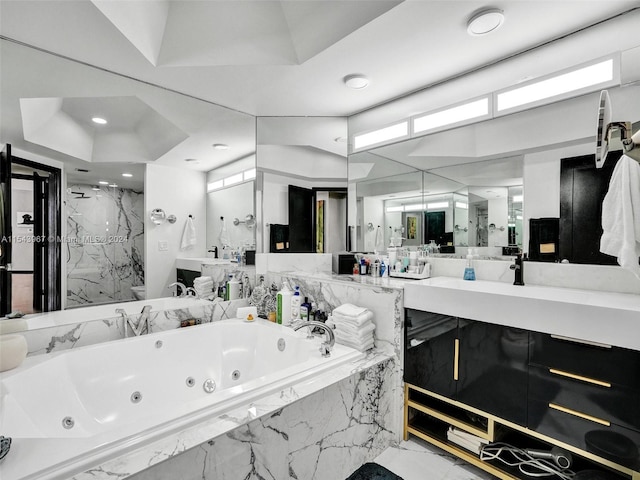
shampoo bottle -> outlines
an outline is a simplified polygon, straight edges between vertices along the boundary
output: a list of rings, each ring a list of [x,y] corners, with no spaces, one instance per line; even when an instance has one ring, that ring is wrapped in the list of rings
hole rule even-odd
[[[301,304],[300,309],[300,316],[301,320],[307,321],[310,320],[311,305],[308,300],[308,297],[304,297],[304,302]]]
[[[281,290],[277,294],[276,319],[277,324],[289,325],[291,322],[291,304],[292,292],[288,286],[286,282],[283,282],[283,286]]]
[[[291,298],[291,321],[294,322],[300,319],[301,298],[299,286],[296,286],[292,297]]]
[[[467,260],[463,278],[465,280],[474,281],[476,280],[475,271],[473,265],[473,256],[470,252],[466,257]]]

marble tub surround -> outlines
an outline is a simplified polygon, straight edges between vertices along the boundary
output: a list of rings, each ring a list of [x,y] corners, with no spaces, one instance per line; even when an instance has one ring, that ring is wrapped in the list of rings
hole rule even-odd
[[[302,298],[308,297],[310,302],[315,303],[316,308],[329,314],[332,310],[341,305],[347,303],[367,308],[373,312],[373,322],[376,328],[374,332],[374,339],[376,348],[395,355],[400,359],[402,354],[402,324],[404,316],[403,295],[403,288],[406,282],[392,278],[377,278],[368,276],[348,275],[338,275],[330,273],[318,274],[295,272],[271,273],[265,278],[265,283],[281,286],[283,281],[287,281],[292,289],[299,285]]]
[[[337,366],[316,376],[304,379],[253,401],[238,405],[223,413],[175,431],[169,432],[148,443],[138,443],[133,439],[121,450],[107,455],[99,451],[72,470],[38,477],[39,480],[85,480],[198,478],[227,479],[260,478],[256,476],[247,477],[248,472],[261,473],[274,472],[273,476],[266,475],[262,478],[280,478],[318,479],[341,478],[341,468],[354,470],[362,463],[370,460],[399,438],[401,431],[391,419],[394,397],[399,393],[393,388],[392,371],[387,365],[390,360],[386,354],[371,354]],[[11,447],[14,460],[36,448],[52,458],[37,458],[40,463],[54,461],[57,455],[79,443],[82,439],[21,439]],[[15,473],[19,470],[19,461],[10,465],[11,453],[0,465],[0,477],[4,480],[28,480]],[[338,468],[340,475],[332,476]],[[195,473],[185,477],[186,471]]]
[[[104,187],[94,191],[92,185],[70,185],[66,196],[67,214],[67,235],[68,257],[66,266],[67,282],[66,306],[107,303],[133,299],[131,287],[144,284],[144,193],[129,189]]]
[[[160,299],[132,302],[119,305],[92,307],[47,313],[55,318],[65,316],[65,311],[72,314],[63,324],[30,330],[22,332],[28,343],[28,356],[46,354],[78,347],[120,339],[124,338],[123,319],[119,314],[115,314],[115,308],[123,308],[136,321],[144,305],[152,305],[150,319],[151,333],[179,328],[182,321],[194,320],[199,323],[235,318],[238,307],[248,306],[247,300],[225,301],[219,300],[215,302],[190,298]],[[81,321],[78,313],[84,314],[92,320]],[[181,303],[185,305],[178,309]]]
[[[258,402],[240,407],[220,418],[198,426],[176,438],[167,439],[132,453],[127,460],[117,459],[89,472],[73,476],[74,480],[129,478],[137,480],[165,480],[184,477],[186,471],[197,472],[197,478],[209,480],[239,480],[249,478],[324,480],[345,478],[362,464],[373,459],[395,441],[399,434],[392,421],[395,390],[388,357],[380,354],[372,354],[358,361],[341,366],[310,381],[273,394]],[[141,470],[150,467],[128,478],[127,473]]]

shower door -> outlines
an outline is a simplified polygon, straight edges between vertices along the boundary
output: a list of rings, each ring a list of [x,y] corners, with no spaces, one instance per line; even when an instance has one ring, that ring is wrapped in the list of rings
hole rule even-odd
[[[11,146],[7,144],[1,154],[0,161],[0,317],[4,316],[11,311],[11,300],[12,296],[11,281],[11,259],[12,251],[11,246],[12,226],[11,203]]]

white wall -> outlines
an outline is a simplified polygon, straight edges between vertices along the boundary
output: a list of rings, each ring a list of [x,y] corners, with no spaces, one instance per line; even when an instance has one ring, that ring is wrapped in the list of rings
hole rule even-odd
[[[145,178],[145,277],[147,298],[154,298],[168,296],[167,286],[176,280],[176,257],[206,257],[206,173],[157,165],[147,164]],[[193,215],[196,228],[197,244],[187,250],[181,250],[180,245],[186,220],[189,214]],[[148,213],[155,208],[163,209],[167,215],[174,214],[178,219],[173,225],[167,222],[161,225],[152,224]]]
[[[389,230],[385,226],[384,203],[381,199],[373,197],[364,197],[364,203],[363,207],[364,211],[363,225],[364,245],[364,251],[373,253],[376,249],[376,232],[379,224],[380,230],[378,234],[378,246],[380,250],[386,250],[385,240],[385,230]],[[368,230],[368,223],[373,224],[373,231]]]

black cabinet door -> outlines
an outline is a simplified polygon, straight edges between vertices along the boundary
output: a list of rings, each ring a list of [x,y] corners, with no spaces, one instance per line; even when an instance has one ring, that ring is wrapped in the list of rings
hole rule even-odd
[[[454,352],[457,335],[458,318],[445,315],[407,309],[405,319],[405,344],[404,379],[408,383],[451,398],[455,398],[456,384],[454,377]]]
[[[527,388],[529,335],[528,331],[459,318],[458,328],[459,346],[459,367],[457,387],[457,400],[520,425],[526,425],[527,417]]]

